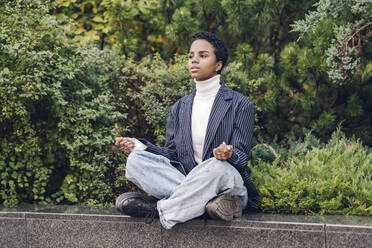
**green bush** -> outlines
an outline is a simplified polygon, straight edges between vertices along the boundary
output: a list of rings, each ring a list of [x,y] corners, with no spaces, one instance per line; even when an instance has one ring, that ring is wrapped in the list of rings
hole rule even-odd
[[[262,202],[262,208],[264,212],[277,213],[308,214],[335,214],[372,216],[372,150],[362,145],[359,140],[347,139],[339,130],[333,133],[332,137],[326,145],[315,141],[314,136],[308,134],[306,139],[293,145],[285,160],[279,155],[272,164],[260,159],[261,154],[257,152],[252,172],[253,178],[258,187]]]
[[[165,129],[170,106],[180,98],[190,93],[194,87],[194,83],[192,79],[190,79],[187,68],[187,58],[185,55],[181,56],[175,56],[173,63],[167,63],[156,54],[153,59],[144,59],[138,68],[142,68],[145,75],[141,85],[137,91],[131,91],[130,98],[137,103],[136,107],[142,111],[142,118],[146,120],[146,124],[153,127],[153,133],[142,137],[154,137],[153,140],[159,144],[163,144],[165,140]]]
[[[165,126],[170,105],[179,98],[191,92],[195,85],[187,73],[187,56],[177,55],[169,60],[164,60],[159,54],[149,55],[137,62],[113,50],[100,50],[90,47],[81,47],[71,42],[69,26],[60,25],[59,20],[49,14],[51,9],[37,1],[22,1],[18,3],[9,1],[0,5],[0,204],[11,205],[23,202],[46,204],[57,203],[92,205],[110,205],[117,195],[129,189],[124,175],[126,154],[110,152],[115,135],[143,137],[161,145],[165,138]],[[253,178],[261,193],[264,212],[371,215],[371,149],[362,145],[359,140],[348,139],[338,131],[328,143],[324,143],[340,121],[349,138],[353,134],[367,144],[371,144],[370,116],[372,89],[370,83],[372,63],[367,59],[371,52],[371,45],[365,44],[359,67],[356,71],[353,83],[345,85],[336,85],[327,78],[326,62],[323,53],[332,36],[325,32],[323,36],[317,37],[310,35],[301,43],[285,43],[271,55],[269,47],[259,51],[251,41],[238,44],[230,62],[222,74],[222,80],[229,86],[250,97],[256,107],[256,133],[260,144],[252,149]],[[131,54],[139,44],[136,38],[127,33],[121,39],[130,38],[127,55]],[[141,33],[152,13],[151,7],[145,18],[133,29]],[[332,22],[324,21],[318,28],[326,31]],[[179,26],[167,24],[168,35]],[[173,11],[174,17],[180,22],[181,11]],[[307,132],[305,128],[311,129],[320,140]],[[205,13],[202,23],[207,22],[209,13]],[[152,45],[143,44],[142,52]],[[148,37],[152,42],[157,43],[156,37]],[[131,6],[135,18],[135,2]],[[303,136],[303,141],[294,141]],[[275,33],[273,26],[268,30]]]
[[[134,128],[132,134],[149,137],[154,140],[163,140],[164,124],[170,102],[179,94],[180,82],[189,82],[187,74],[169,71],[164,79],[151,77],[161,70],[169,69],[168,63],[183,66],[174,61],[174,54],[181,55],[187,53],[191,32],[198,30],[207,30],[217,33],[225,42],[231,54],[229,64],[222,76],[228,85],[251,98],[256,107],[256,135],[260,135],[267,142],[271,142],[275,135],[282,146],[289,146],[289,140],[304,137],[303,127],[310,129],[325,142],[339,123],[343,123],[343,130],[349,137],[354,135],[368,145],[372,145],[371,113],[372,83],[370,20],[372,5],[365,2],[329,0],[286,1],[250,0],[229,1],[211,0],[198,2],[193,0],[175,1],[142,0],[138,1],[106,0],[58,0],[59,6],[52,10],[63,21],[72,19],[77,22],[74,29],[68,33],[78,40],[100,40],[101,48],[105,42],[114,47],[120,47],[122,55],[137,61],[125,62],[125,67],[129,67],[125,74],[134,77],[130,81],[140,83],[134,87],[130,86],[134,93],[145,94],[147,99],[137,101],[132,98],[132,94],[124,101],[130,109],[130,126]],[[155,62],[159,67],[159,71],[151,68],[147,59],[157,53]],[[145,93],[151,88],[153,84],[162,91],[153,95]],[[142,112],[135,109],[138,102],[148,102],[149,104],[139,105]],[[138,123],[143,130],[138,129],[134,123]]]
[[[55,202],[90,204],[104,204],[112,201],[112,184],[123,188],[123,179],[117,176],[122,169],[119,165],[119,160],[109,152],[113,139],[114,133],[120,131],[114,129],[114,123],[125,119],[125,115],[118,112],[113,92],[120,79],[120,57],[113,52],[103,51],[93,48],[82,48],[72,44],[65,34],[66,27],[60,26],[55,18],[49,14],[49,9],[36,1],[24,1],[0,6],[0,100],[1,104],[0,121],[0,201],[6,205],[12,205],[21,202],[35,202],[43,204]],[[108,172],[116,176],[110,177]],[[114,170],[112,163],[116,164]]]

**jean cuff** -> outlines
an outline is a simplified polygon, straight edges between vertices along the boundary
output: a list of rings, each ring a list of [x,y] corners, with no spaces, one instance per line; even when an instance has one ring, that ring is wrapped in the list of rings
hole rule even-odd
[[[168,230],[172,228],[174,225],[169,224],[166,220],[164,216],[164,214],[159,205],[159,204],[161,201],[161,200],[157,202],[157,209],[159,213],[159,219],[161,224],[164,228]]]

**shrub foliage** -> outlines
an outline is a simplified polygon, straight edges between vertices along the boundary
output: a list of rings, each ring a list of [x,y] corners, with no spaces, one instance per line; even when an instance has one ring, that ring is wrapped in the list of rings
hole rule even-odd
[[[225,82],[253,100],[257,108],[257,135],[263,136],[267,142],[276,134],[281,145],[288,145],[287,140],[304,137],[303,127],[310,129],[325,142],[339,123],[343,121],[343,130],[348,136],[355,135],[368,145],[372,145],[372,120],[369,114],[372,110],[371,100],[372,96],[371,79],[372,73],[371,24],[372,4],[360,1],[319,0],[293,1],[255,0],[224,1],[216,0],[197,1],[193,0],[177,1],[140,0],[136,1],[112,0],[59,0],[56,11],[58,19],[73,18],[76,22],[71,35],[79,40],[95,40],[100,36],[107,46],[119,47],[122,54],[133,59],[138,63],[150,54],[159,61],[160,57],[164,59],[164,63],[172,63],[174,54],[185,54],[189,46],[189,39],[192,32],[199,30],[207,30],[217,33],[226,43],[231,54],[230,65],[224,76]],[[150,110],[159,115],[144,113],[146,120],[166,118],[168,106],[162,105],[158,110]],[[178,91],[180,81],[183,77],[167,76],[167,92]],[[161,85],[166,81],[158,79],[142,82],[152,84]],[[156,101],[152,95],[148,99],[151,103],[146,105],[154,108]],[[153,130],[154,120],[143,129]],[[167,95],[157,96],[158,103]],[[165,132],[161,131],[149,136],[154,136]],[[156,52],[161,56],[153,56]],[[163,102],[169,104],[168,99]]]
[[[333,214],[356,215],[372,216],[372,152],[370,148],[364,146],[357,140],[345,138],[344,134],[338,129],[332,136],[327,144],[323,144],[309,133],[303,142],[294,143],[288,153],[277,152],[283,156],[277,156],[272,163],[267,162],[267,154],[264,149],[254,151],[253,169],[252,173],[262,199],[262,207],[264,212],[302,214]]]
[[[290,31],[290,22],[299,18],[309,9],[314,1],[297,2],[283,1],[200,1],[142,1],[98,0],[90,1],[59,0],[57,11],[54,4],[43,4],[39,1],[4,1],[0,5],[0,203],[11,205],[23,202],[47,204],[52,203],[74,203],[88,205],[111,204],[117,195],[129,189],[124,176],[126,155],[110,151],[116,135],[144,137],[160,145],[164,142],[166,121],[170,105],[182,96],[191,92],[194,85],[187,72],[187,58],[188,36],[198,28],[216,32],[227,41],[232,57],[222,75],[223,82],[247,96],[256,104],[256,135],[260,144],[253,149],[251,164],[255,181],[262,197],[264,212],[319,213],[371,215],[371,150],[363,144],[372,145],[371,113],[372,107],[371,64],[370,25],[364,21],[371,9],[366,4],[348,3],[328,14],[326,5],[334,6],[334,1],[320,1],[316,10],[294,25],[294,31],[301,31],[302,40],[295,43],[296,33]],[[342,39],[356,35],[362,42],[358,45],[342,50]],[[71,42],[74,40],[89,44],[89,40],[99,40],[101,49],[107,44],[113,45],[103,50]],[[356,136],[357,140],[347,138],[338,131],[327,141],[340,122],[347,137]],[[68,17],[80,22],[77,26],[67,25]],[[339,61],[344,53],[352,59]],[[311,23],[313,16],[321,16],[317,22]],[[361,7],[350,11],[349,6]],[[350,19],[351,26],[344,27]]]
[[[0,200],[6,204],[15,204],[19,202],[38,202],[42,203],[63,202],[94,204],[101,204],[106,202],[112,190],[105,175],[107,165],[111,163],[108,146],[112,141],[113,123],[126,117],[115,109],[111,88],[118,79],[120,61],[118,56],[111,52],[105,52],[92,48],[80,48],[72,43],[64,34],[65,27],[59,26],[56,20],[45,6],[32,1],[21,4],[7,5],[1,9],[0,44],[0,99],[1,103],[0,122],[0,171],[1,179]]]

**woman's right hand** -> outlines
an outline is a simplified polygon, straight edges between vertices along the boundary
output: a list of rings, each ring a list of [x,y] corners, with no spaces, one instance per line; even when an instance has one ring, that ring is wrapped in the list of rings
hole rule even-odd
[[[128,154],[132,152],[134,150],[135,146],[135,142],[133,138],[125,137],[116,137],[115,140],[115,146],[119,147],[124,152]]]

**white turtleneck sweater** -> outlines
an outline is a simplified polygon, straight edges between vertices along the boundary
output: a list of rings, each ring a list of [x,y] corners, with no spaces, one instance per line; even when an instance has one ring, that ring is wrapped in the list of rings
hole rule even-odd
[[[196,86],[196,94],[193,102],[192,113],[191,129],[192,133],[192,140],[195,160],[198,164],[202,162],[203,149],[204,145],[207,127],[210,114],[214,101],[220,87],[220,75],[217,75],[205,81],[197,81],[194,79]],[[138,140],[134,138],[135,144],[135,150],[144,150],[148,147]]]
[[[217,75],[205,81],[198,81],[194,80],[196,85],[196,94],[193,102],[192,113],[192,120],[191,124],[192,134],[192,140],[195,160],[198,164],[202,162],[203,149],[204,145],[207,127],[210,114],[214,101],[220,87],[220,75]]]

